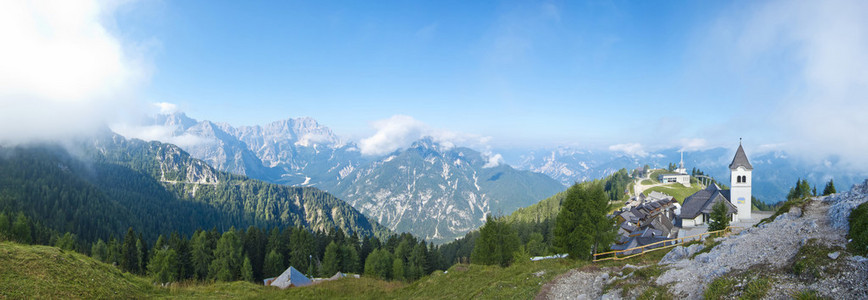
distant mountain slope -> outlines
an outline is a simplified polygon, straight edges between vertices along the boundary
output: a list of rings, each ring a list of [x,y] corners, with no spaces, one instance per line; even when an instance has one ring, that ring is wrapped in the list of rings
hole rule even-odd
[[[426,239],[438,242],[448,241],[460,236],[484,223],[487,213],[506,214],[563,190],[564,186],[542,174],[516,170],[507,165],[486,166],[487,161],[479,152],[466,148],[446,148],[427,137],[415,143],[406,150],[399,151],[359,168],[341,180],[332,190],[365,214],[397,232],[410,232]]]
[[[185,146],[193,156],[208,162],[220,169],[280,184],[314,186],[339,196],[367,215],[394,230],[410,232],[431,240],[444,241],[457,237],[479,226],[487,213],[506,214],[563,190],[564,186],[542,174],[516,170],[504,164],[486,168],[487,159],[479,152],[466,148],[446,149],[428,138],[416,142],[413,146],[382,157],[363,157],[355,144],[341,139],[326,127],[309,118],[290,119],[273,122],[263,126],[232,127],[228,125],[190,119],[182,114],[156,116],[152,124],[174,128],[174,135],[201,138],[198,143]]]
[[[317,231],[338,227],[344,231],[383,236],[389,231],[375,222],[371,222],[351,206],[327,193],[313,188],[295,188],[268,183],[216,170],[202,161],[193,158],[175,145],[131,140],[112,134],[91,140],[84,140],[66,148],[50,145],[39,145],[0,149],[0,210],[22,211],[53,229],[75,233],[87,241],[121,235],[131,226],[151,238],[176,230],[189,235],[197,228],[217,227],[225,230],[232,226],[241,228],[251,225],[266,227],[277,226],[303,226]],[[75,150],[73,155],[67,149]]]
[[[227,124],[193,120],[182,113],[165,115],[156,115],[149,125],[165,126],[173,129],[174,137],[186,137],[194,141],[183,146],[194,157],[200,159],[221,170],[281,184],[324,187],[331,185],[365,161],[354,144],[343,140],[337,136],[328,128],[321,125],[311,118],[286,119],[263,125],[233,127]]]
[[[523,156],[517,164],[517,168],[540,172],[567,184],[605,177],[621,168],[636,168],[647,164],[653,167],[664,168],[670,163],[677,163],[680,159],[680,153],[677,148],[665,149],[641,155],[628,155],[621,152],[603,150],[593,151],[562,147],[561,148],[532,152]],[[846,171],[847,166],[836,166],[833,159],[825,164],[805,162],[792,157],[782,151],[766,151],[758,154],[748,151],[747,156],[754,167],[753,194],[762,201],[774,201],[778,199],[784,199],[788,191],[799,178],[806,179],[820,189],[832,177],[838,186],[850,186],[868,175],[864,173]],[[684,151],[685,165],[688,171],[696,168],[724,183],[729,183],[729,166],[736,149],[712,148],[698,151]]]

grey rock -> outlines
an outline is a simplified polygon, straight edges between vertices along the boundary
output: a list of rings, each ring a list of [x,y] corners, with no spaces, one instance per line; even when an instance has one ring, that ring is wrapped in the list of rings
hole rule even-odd
[[[784,213],[775,218],[775,222],[780,221],[788,220],[790,218],[788,213]]]
[[[861,263],[868,262],[868,258],[861,256],[855,255],[857,256],[852,256],[851,255],[850,260],[856,261],[854,262]]]
[[[790,208],[788,212],[789,216],[793,218],[797,218],[802,216],[802,212],[801,208],[797,207],[798,206],[794,206]]]
[[[840,253],[839,251],[835,251],[835,252],[830,253],[829,252],[828,257],[833,260],[837,259],[840,255]]]

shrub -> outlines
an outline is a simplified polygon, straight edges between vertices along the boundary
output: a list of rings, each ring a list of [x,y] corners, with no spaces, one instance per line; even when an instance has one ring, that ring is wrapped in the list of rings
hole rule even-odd
[[[849,220],[850,229],[849,236],[852,241],[848,246],[856,255],[868,255],[868,202],[867,202],[860,205],[851,212]]]

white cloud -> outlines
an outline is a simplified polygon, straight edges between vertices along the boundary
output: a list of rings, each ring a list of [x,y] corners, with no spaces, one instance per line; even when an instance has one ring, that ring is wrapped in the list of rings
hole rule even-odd
[[[703,150],[709,148],[708,142],[704,139],[700,138],[686,138],[680,140],[681,148],[679,151],[694,151]]]
[[[488,160],[484,166],[482,167],[485,168],[491,168],[496,167],[505,162],[501,154],[493,154],[489,153],[486,155]]]
[[[645,151],[643,146],[638,143],[626,143],[622,144],[617,144],[609,146],[609,151],[615,151],[622,152],[628,155],[633,156],[645,157],[649,155],[649,153]]]
[[[725,61],[735,62],[736,76],[752,78],[750,82],[760,82],[762,91],[746,94],[745,104],[773,98],[776,103],[767,110],[750,112],[748,117],[764,121],[761,125],[770,128],[787,140],[788,151],[818,163],[830,157],[837,157],[842,167],[868,170],[868,156],[863,154],[868,147],[868,137],[865,133],[868,123],[865,113],[868,109],[868,1],[828,1],[787,1],[753,2],[744,7],[740,6],[718,20],[718,32],[713,34],[717,49],[715,55]],[[746,105],[743,109],[750,109],[754,105]]]
[[[363,155],[383,155],[408,146],[423,137],[430,137],[445,149],[449,149],[458,145],[473,147],[486,147],[491,138],[477,135],[456,132],[440,129],[433,128],[426,124],[412,117],[404,115],[395,115],[387,119],[375,121],[371,123],[376,132],[372,136],[363,139],[359,142],[360,150]]]
[[[117,5],[96,1],[47,1],[0,1],[0,39],[3,45],[0,49],[0,128],[0,142],[19,142],[51,139],[84,133],[99,128],[115,115],[131,110],[134,104],[130,96],[135,87],[147,78],[146,69],[139,58],[129,52],[118,38],[112,35],[100,21],[110,17]]]
[[[159,109],[159,113],[162,114],[173,114],[178,112],[179,110],[177,105],[172,103],[164,102],[158,102],[152,104]]]
[[[184,148],[208,144],[217,142],[216,140],[187,133],[183,133],[179,135],[175,135],[176,128],[172,126],[160,125],[139,126],[135,125],[131,125],[124,123],[116,123],[111,126],[111,130],[127,138],[134,138],[149,141],[158,141],[166,143],[174,144],[180,147]]]

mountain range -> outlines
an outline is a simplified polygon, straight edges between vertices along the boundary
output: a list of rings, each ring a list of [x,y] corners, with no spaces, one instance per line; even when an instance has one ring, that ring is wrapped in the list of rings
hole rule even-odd
[[[678,163],[681,159],[680,148],[670,148],[637,155],[626,154],[620,151],[579,149],[567,147],[530,151],[516,159],[517,168],[542,173],[558,180],[565,185],[605,177],[621,168],[631,169],[647,165],[653,168],[666,168],[669,163]],[[798,179],[806,179],[821,191],[826,182],[833,178],[838,189],[844,189],[864,179],[868,174],[848,171],[845,167],[836,165],[832,163],[824,164],[809,163],[793,157],[783,150],[754,153],[746,153],[753,167],[753,195],[765,203],[773,203],[784,200],[790,188],[794,186]],[[732,160],[737,144],[730,148],[717,147],[683,152],[686,170],[690,171],[695,168],[725,184],[729,183],[729,164]]]
[[[390,231],[336,197],[313,187],[293,187],[265,182],[218,170],[203,161],[194,158],[176,145],[129,139],[107,131],[99,135],[60,144],[34,144],[0,148],[0,211],[25,213],[51,230],[75,233],[85,241],[122,236],[130,226],[152,240],[158,235],[176,231],[189,236],[195,230],[215,227],[222,230],[255,226],[262,228],[298,226],[319,231],[330,231],[337,227],[348,234],[387,236]]]
[[[310,118],[285,119],[260,126],[233,127],[227,124],[193,120],[182,113],[157,116],[144,125],[168,127],[174,138],[188,138],[197,142],[182,145],[192,156],[207,162],[218,169],[280,184],[317,187],[336,195],[360,211],[396,232],[409,232],[434,242],[445,242],[461,236],[484,223],[486,213],[507,214],[518,208],[529,205],[563,190],[565,186],[545,175],[525,170],[518,170],[507,165],[489,165],[487,157],[474,149],[441,144],[430,138],[422,138],[409,147],[380,157],[363,156],[356,144],[338,137],[329,129]]]

